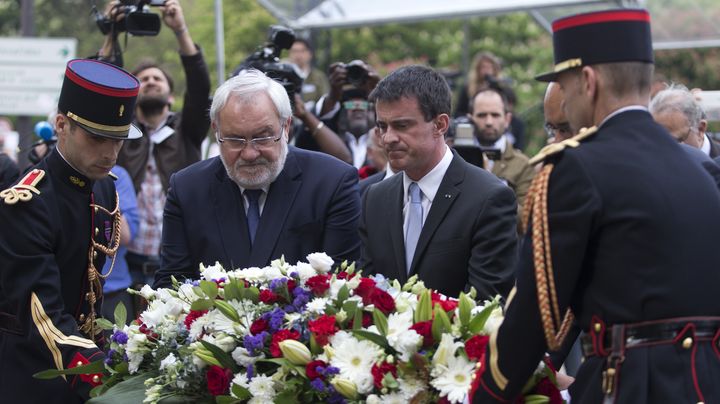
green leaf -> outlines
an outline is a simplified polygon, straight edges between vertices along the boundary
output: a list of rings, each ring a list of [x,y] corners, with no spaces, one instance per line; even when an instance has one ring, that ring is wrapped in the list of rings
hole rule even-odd
[[[87,374],[102,373],[105,369],[103,360],[99,360],[84,365],[75,367],[73,368],[60,370],[56,369],[50,369],[36,373],[32,377],[39,379],[52,379],[58,377],[62,375],[72,375]]]
[[[197,397],[178,395],[171,395],[173,396],[168,396],[159,400],[157,404],[194,404],[198,402],[198,398]]]
[[[534,395],[530,395],[524,396],[524,403],[527,404],[545,404],[550,402],[549,397],[542,395],[532,394]]]
[[[480,333],[483,329],[487,320],[494,309],[499,306],[499,300],[496,298],[471,320],[469,326],[469,330],[472,334],[476,334]]]
[[[433,338],[436,341],[441,341],[442,335],[445,331],[443,322],[440,318],[439,312],[443,311],[440,305],[436,305],[434,310],[435,314],[434,318],[432,321],[432,325],[431,329]]]
[[[362,322],[363,314],[362,310],[358,309],[356,309],[354,314],[353,321],[353,325],[352,329],[355,330],[360,330],[362,327]]]
[[[208,310],[212,307],[213,307],[213,300],[207,299],[199,299],[194,301],[191,305],[191,310],[197,311],[201,311]]]
[[[245,299],[249,300],[254,303],[258,303],[259,299],[259,291],[257,287],[248,287],[250,288],[245,288],[241,290],[241,292],[243,299]]]
[[[240,301],[241,297],[240,289],[238,287],[237,282],[233,281],[229,281],[224,285],[225,301],[236,300]]]
[[[96,325],[101,328],[105,330],[111,330],[115,327],[114,326],[109,320],[102,318],[97,318],[95,321]]]
[[[343,285],[338,292],[337,299],[336,299],[338,303],[342,304],[349,296],[349,289],[347,285]]]
[[[233,383],[231,390],[234,395],[240,400],[246,400],[250,398],[252,396],[248,389],[242,386]]]
[[[472,300],[464,293],[461,292],[459,298],[459,302],[458,306],[459,310],[459,318],[460,322],[463,327],[467,327],[471,319],[471,312],[474,305]]]
[[[313,355],[319,355],[323,350],[321,346],[317,343],[315,336],[311,333],[310,340],[310,350]]]
[[[297,396],[297,392],[293,389],[288,389],[283,391],[276,395],[273,401],[276,404],[295,404],[299,403]]]
[[[203,280],[201,281],[200,282],[200,287],[204,293],[209,299],[213,299],[217,297],[218,291],[218,287],[216,283],[212,281]]]
[[[215,399],[215,403],[218,404],[233,404],[240,403],[243,401],[230,396],[216,396]]]
[[[123,302],[121,300],[117,305],[114,311],[114,316],[115,324],[121,327],[126,324],[127,316],[127,311],[125,306]]]
[[[357,309],[357,301],[352,300],[354,301],[345,301],[342,306],[342,310],[346,312],[348,319],[354,317],[356,309]]]
[[[375,325],[378,329],[382,336],[387,336],[388,328],[388,321],[386,316],[379,309],[375,308],[372,314],[373,316],[373,321]]]
[[[431,294],[430,290],[425,290],[420,296],[414,315],[416,323],[426,321],[432,320],[432,305]]]
[[[386,350],[394,351],[389,345],[388,341],[384,336],[371,332],[363,330],[353,330],[352,332],[356,337],[370,341],[376,344]]]
[[[218,360],[223,368],[229,369],[236,373],[239,371],[239,367],[232,358],[231,355],[225,352],[220,348],[215,345],[210,343],[206,341],[200,340],[201,344],[209,351],[211,352],[214,358]]]
[[[240,318],[238,313],[235,308],[225,301],[219,300],[215,300],[214,303],[215,307],[225,316],[231,320],[235,322],[240,322]]]
[[[119,383],[108,390],[101,396],[90,399],[87,403],[90,404],[105,404],[128,403],[141,403],[145,397],[145,388],[144,381],[157,375],[153,372],[149,372],[129,378]]]

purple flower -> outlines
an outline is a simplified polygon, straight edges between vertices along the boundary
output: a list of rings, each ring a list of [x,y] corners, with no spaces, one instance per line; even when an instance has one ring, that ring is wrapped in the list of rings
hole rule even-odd
[[[299,276],[298,272],[294,271],[292,273],[291,271],[289,275],[291,278],[298,279],[299,279]]]
[[[310,382],[311,387],[315,390],[320,393],[325,392],[326,388],[324,383],[321,378],[316,378]]]
[[[347,402],[346,401],[343,396],[336,392],[332,387],[333,386],[328,386],[328,389],[330,393],[329,397],[327,398],[327,402],[331,404],[344,404]]]
[[[272,311],[264,314],[262,318],[267,321],[269,326],[270,332],[274,333],[282,327],[286,313],[282,309],[276,308]]]
[[[249,364],[247,368],[247,376],[248,380],[251,380],[254,376],[254,366],[251,364]]]
[[[122,331],[118,330],[116,331],[115,331],[111,337],[111,341],[115,342],[122,345],[126,344],[128,340],[128,338],[127,334]]]
[[[332,366],[328,366],[323,369],[318,369],[318,372],[327,378],[333,375],[335,375],[339,373],[339,368]],[[322,367],[317,367],[320,368]]]
[[[243,344],[246,350],[247,349],[251,356],[256,356],[263,350],[266,337],[270,334],[264,331],[256,335],[246,335],[243,339]]]
[[[275,292],[280,288],[284,286],[286,286],[286,279],[278,278],[271,280],[269,287],[273,292]]]

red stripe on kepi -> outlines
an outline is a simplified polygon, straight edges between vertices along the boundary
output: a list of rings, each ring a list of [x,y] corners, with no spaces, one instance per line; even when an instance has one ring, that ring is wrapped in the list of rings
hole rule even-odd
[[[552,24],[553,32],[578,26],[598,23],[627,21],[650,22],[650,16],[645,10],[622,10],[618,11],[609,11],[586,14],[559,19]]]
[[[131,89],[117,89],[99,86],[86,80],[75,73],[68,67],[65,72],[65,76],[72,81],[82,87],[93,92],[114,97],[135,97],[138,93],[139,87]]]

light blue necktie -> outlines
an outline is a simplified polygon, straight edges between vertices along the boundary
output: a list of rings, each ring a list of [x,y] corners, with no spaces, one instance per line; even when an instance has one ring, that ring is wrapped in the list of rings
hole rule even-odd
[[[244,193],[248,200],[247,221],[249,233],[251,244],[253,244],[260,218],[259,205],[259,199],[263,192],[263,190],[257,189],[249,189],[244,191]]]
[[[422,229],[422,224],[423,210],[421,202],[422,198],[421,190],[416,182],[412,182],[409,186],[408,191],[410,198],[410,202],[407,213],[408,217],[407,226],[405,237],[406,266],[406,270],[409,275],[410,269],[420,234]]]

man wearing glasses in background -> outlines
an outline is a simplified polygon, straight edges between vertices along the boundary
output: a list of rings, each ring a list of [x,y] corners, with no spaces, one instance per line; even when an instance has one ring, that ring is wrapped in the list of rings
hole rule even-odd
[[[257,70],[249,69],[225,82],[215,93],[210,111],[212,126],[220,147],[220,156],[193,165],[175,174],[171,179],[164,215],[162,242],[161,267],[157,274],[155,286],[168,286],[171,277],[197,279],[199,264],[211,265],[218,261],[227,268],[262,267],[283,255],[290,264],[302,260],[312,252],[325,251],[336,261],[358,259],[360,248],[357,228],[360,208],[356,169],[322,153],[302,150],[287,145],[292,112],[288,96],[283,87]]]
[[[548,136],[548,143],[557,143],[572,137],[577,133],[571,128],[562,108],[563,95],[559,85],[555,82],[550,82],[546,90],[543,106],[544,117],[545,121],[545,130]]]

